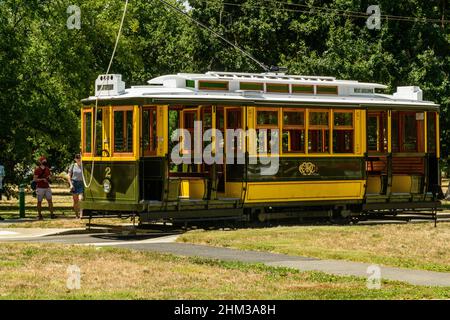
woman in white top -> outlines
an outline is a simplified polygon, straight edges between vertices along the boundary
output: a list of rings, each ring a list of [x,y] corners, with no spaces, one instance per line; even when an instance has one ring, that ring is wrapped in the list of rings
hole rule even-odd
[[[70,191],[73,197],[73,207],[78,219],[80,216],[80,210],[79,205],[80,195],[82,195],[84,191],[84,185],[83,180],[81,160],[81,155],[77,154],[74,159],[75,161],[69,169],[68,175],[69,177]]]

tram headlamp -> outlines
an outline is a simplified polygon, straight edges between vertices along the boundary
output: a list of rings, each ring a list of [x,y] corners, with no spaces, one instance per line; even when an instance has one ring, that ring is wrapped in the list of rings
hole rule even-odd
[[[111,192],[111,184],[110,180],[106,179],[103,182],[103,188],[104,192],[108,194],[109,193]]]

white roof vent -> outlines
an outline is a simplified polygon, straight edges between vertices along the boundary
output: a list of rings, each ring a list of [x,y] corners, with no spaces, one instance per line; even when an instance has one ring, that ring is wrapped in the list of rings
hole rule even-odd
[[[119,95],[125,92],[125,84],[122,80],[122,76],[119,74],[110,74],[106,75],[99,75],[95,83],[95,96],[112,96]]]
[[[419,87],[415,86],[403,86],[401,87],[397,87],[397,91],[393,95],[394,99],[409,100],[423,101],[423,93],[421,89]]]

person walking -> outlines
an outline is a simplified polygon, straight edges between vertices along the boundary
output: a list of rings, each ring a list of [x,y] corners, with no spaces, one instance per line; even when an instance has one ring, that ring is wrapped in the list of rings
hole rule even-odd
[[[50,213],[52,219],[55,218],[53,211],[52,193],[50,185],[51,170],[48,167],[48,163],[46,158],[42,156],[39,160],[39,166],[35,170],[33,179],[36,183],[37,208],[38,214],[38,219],[43,221],[42,210],[42,203],[44,196],[48,203]]]
[[[82,196],[84,191],[84,187],[82,171],[81,156],[77,154],[74,159],[75,162],[70,166],[68,174],[69,179],[70,191],[73,197],[73,208],[75,212],[77,218],[80,218],[80,210],[79,206],[80,196]]]

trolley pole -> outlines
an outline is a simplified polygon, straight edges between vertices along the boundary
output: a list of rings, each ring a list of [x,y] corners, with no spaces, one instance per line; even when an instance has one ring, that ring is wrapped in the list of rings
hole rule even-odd
[[[25,192],[24,188],[25,186],[22,182],[19,187],[19,214],[20,218],[25,218]]]

